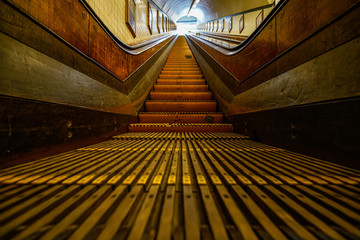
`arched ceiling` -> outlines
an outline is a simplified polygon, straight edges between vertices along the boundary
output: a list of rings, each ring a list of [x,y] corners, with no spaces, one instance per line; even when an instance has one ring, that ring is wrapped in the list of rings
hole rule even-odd
[[[195,9],[191,11],[190,15],[194,16],[198,18],[200,22],[204,22],[215,19],[227,16],[244,11],[262,6],[267,5],[274,2],[274,0],[200,0]],[[187,14],[191,5],[194,0],[152,0],[155,4],[165,12],[172,20],[177,21],[181,17]]]

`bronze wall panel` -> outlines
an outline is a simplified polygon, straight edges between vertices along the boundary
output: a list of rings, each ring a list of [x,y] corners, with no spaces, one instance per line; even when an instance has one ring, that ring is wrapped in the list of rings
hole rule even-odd
[[[330,0],[323,0],[321,1],[289,1],[279,13],[276,18],[277,45],[279,53],[280,53],[302,40],[330,22],[335,19],[347,10],[349,7],[358,2],[359,1],[353,0],[334,1]]]
[[[223,82],[231,92],[235,95],[242,93],[267,81],[285,72],[335,48],[355,38],[360,35],[360,23],[359,19],[360,13],[360,9],[358,5],[351,11],[343,16],[333,23],[324,28],[311,37],[307,39],[300,44],[288,50],[288,51],[257,71],[240,84],[237,80],[226,72],[227,69],[224,65],[224,69],[217,63],[211,59],[212,56],[208,50],[210,47],[192,38],[197,43],[193,45],[204,57],[209,64],[211,63],[211,67],[217,71]]]
[[[246,81],[242,83],[238,89],[238,93],[240,93],[250,89],[264,82],[308,61],[353,39],[360,35],[360,23],[359,19],[360,13],[360,8],[358,7],[348,14],[347,14],[339,19],[334,23],[328,26],[318,33],[300,44],[294,47],[283,55],[279,57],[274,61],[249,77]]]
[[[273,19],[270,25],[263,29],[263,30],[251,43],[251,44],[238,53],[234,55],[225,55],[216,50],[204,43],[196,39],[193,40],[198,44],[208,53],[219,63],[227,70],[237,78],[239,82],[243,81],[249,76],[271,60],[277,55],[276,44],[276,37],[274,25],[275,20]]]
[[[268,22],[255,38],[246,46],[238,52],[232,55],[225,55],[195,38],[191,38],[199,45],[240,82],[246,80],[259,70],[266,64],[270,62],[286,50],[304,40],[309,36],[317,32],[340,16],[355,4],[359,2],[355,0],[347,0],[340,3],[330,0],[305,2],[297,0],[289,0],[270,22]],[[253,85],[252,83],[245,83],[240,87],[246,89],[248,84]],[[357,24],[356,17],[352,25]],[[348,28],[356,29],[352,26],[344,26]],[[332,33],[336,36],[340,33]],[[314,54],[320,55],[320,52]]]
[[[277,55],[276,46],[276,34],[274,26],[276,21],[273,19],[269,25],[263,29],[261,33],[253,40],[249,46],[239,53],[235,55],[227,56],[221,54],[219,59],[223,66],[227,69],[231,69],[231,73],[236,76],[237,79],[241,81],[245,79],[250,75],[272,59]]]
[[[24,0],[11,0],[11,2],[21,9],[29,14],[38,21],[48,27],[57,34],[85,54],[88,54],[88,37],[89,19],[89,15],[79,1],[75,0],[70,0],[66,1],[60,0],[46,0],[48,1],[40,0],[38,1],[34,0],[30,1]]]
[[[94,19],[90,19],[90,36],[89,40],[90,48],[89,56],[107,69],[122,80],[124,80],[129,76],[142,65],[152,56],[163,46],[167,43],[170,39],[165,40],[153,47],[137,55],[134,55],[127,53],[118,46],[107,34]]]
[[[98,63],[118,78],[123,81],[142,65],[171,39],[159,40],[159,43],[140,53],[132,54],[121,48],[105,31],[90,14],[84,6],[77,0],[62,1],[60,0],[48,1],[34,0],[30,1],[20,0],[9,0],[8,2],[20,9],[33,18],[39,23],[47,28],[69,44]],[[37,37],[36,35],[30,38]]]
[[[89,56],[107,69],[109,70],[121,79],[123,79],[129,74],[129,70],[127,66],[127,54],[119,48],[116,44],[106,33],[94,19],[90,19],[90,26],[89,43],[90,49]]]
[[[126,94],[130,93],[146,73],[146,69],[148,69],[155,64],[158,58],[167,48],[170,45],[173,38],[168,41],[165,41],[164,45],[143,65],[144,69],[138,68],[131,77],[124,82],[120,81],[115,75],[108,71],[104,71],[104,67],[90,60],[75,49],[69,47],[67,43],[43,28],[43,27],[17,11],[12,7],[3,1],[0,1],[0,32],[5,34],[54,59],[98,81],[103,83],[108,86],[115,89],[120,92]]]

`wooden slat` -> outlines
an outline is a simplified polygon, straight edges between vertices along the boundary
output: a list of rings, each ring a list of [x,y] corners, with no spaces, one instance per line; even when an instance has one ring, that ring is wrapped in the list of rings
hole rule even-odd
[[[359,201],[355,201],[346,196],[339,194],[339,193],[325,187],[317,185],[314,185],[314,189],[315,188],[325,193],[334,198],[339,200],[339,201],[343,202],[348,205],[358,210],[360,210],[360,206]]]
[[[172,152],[173,144],[175,143],[171,142],[168,146],[162,146],[165,153],[159,168],[153,179],[152,184],[149,191],[146,196],[139,213],[128,236],[128,239],[141,239],[146,227],[156,200],[160,189],[160,185],[163,179],[164,173],[169,161],[170,156]],[[147,171],[150,171],[151,166],[149,166]]]
[[[0,222],[3,222],[2,223],[6,220],[12,219],[19,214],[21,214],[26,211],[32,206],[35,206],[36,204],[40,204],[48,198],[49,198],[64,188],[64,186],[60,185],[55,185],[57,186],[53,186],[48,189],[44,190],[41,194],[37,194],[37,195],[31,198],[27,199],[20,203],[4,211],[0,214]]]
[[[2,200],[9,198],[13,196],[16,196],[22,193],[22,192],[27,190],[31,188],[31,186],[21,186],[21,185],[13,189],[11,189],[5,193],[4,192],[1,196],[0,194],[0,201],[4,201]]]
[[[200,239],[200,225],[199,212],[195,204],[195,199],[193,195],[193,192],[191,184],[192,181],[190,177],[189,166],[190,163],[187,154],[188,152],[187,147],[184,141],[181,142],[182,149],[181,153],[182,161],[182,169],[183,177],[182,175],[183,188],[183,192],[184,206],[183,206],[185,226],[185,233],[186,239],[193,239],[195,240]]]
[[[22,213],[21,217],[18,217],[12,220],[1,226],[0,227],[0,236],[4,236],[10,232],[13,231],[19,226],[23,223],[36,216],[40,213],[47,209],[51,208],[51,206],[53,206],[62,199],[70,196],[77,192],[80,188],[79,186],[70,186],[54,196],[26,212]]]
[[[216,206],[214,200],[207,184],[208,184],[206,180],[204,172],[201,168],[199,160],[196,156],[195,153],[197,150],[189,141],[188,146],[191,161],[197,181],[199,186],[202,199],[207,214],[211,229],[215,239],[228,239],[226,232],[225,226],[221,219],[220,215]],[[210,165],[206,167],[211,168]],[[199,156],[203,158],[203,155]]]
[[[142,158],[140,154],[145,155],[144,152],[147,147],[151,145],[149,141],[146,145],[146,143],[140,141],[139,144],[134,144],[133,147],[138,148],[140,149],[138,151],[134,151],[131,149],[122,153],[121,157],[118,158],[113,164],[109,164],[110,168],[95,178],[92,182],[92,184],[101,184],[105,182],[110,181],[110,179],[118,179],[117,181],[113,180],[115,185],[120,179],[123,175],[125,175],[126,170],[120,171],[128,164],[133,164],[130,159],[137,158]],[[128,168],[132,168],[129,165]],[[116,175],[117,177],[113,176]]]
[[[75,229],[70,225],[72,224],[81,216],[87,211],[98,201],[108,193],[111,188],[110,186],[103,186],[97,191],[92,194],[89,198],[84,201],[80,205],[64,218],[50,229],[45,235],[43,235],[41,239],[54,239],[62,237],[64,237],[72,232]]]
[[[116,234],[125,218],[129,213],[131,209],[135,203],[140,197],[143,192],[143,186],[139,185],[137,185],[130,191],[121,202],[114,210],[111,215],[107,220],[97,239],[101,240],[112,239]]]
[[[127,190],[127,186],[123,185],[119,185],[121,186],[116,187],[106,199],[90,214],[72,234],[69,238],[69,240],[71,240],[86,239],[86,238],[96,226],[96,225],[102,217],[106,215],[106,213],[110,211],[111,210],[113,205],[120,202],[121,198],[125,193]]]
[[[155,167],[158,162],[159,158],[164,151],[160,150],[163,146],[163,145],[167,145],[168,143],[161,142],[157,142],[152,148],[148,149],[151,152],[144,155],[145,159],[140,159],[140,162],[138,166],[134,169],[131,172],[124,180],[122,183],[130,186],[134,185],[137,179],[140,178],[141,174],[146,168],[150,170],[146,173],[150,175],[150,173]],[[137,160],[135,158],[133,162]]]
[[[252,229],[252,228],[249,222],[243,213],[239,208],[236,203],[232,198],[224,186],[218,185],[216,188],[222,200],[234,223],[244,239],[258,239],[258,238]]]
[[[231,152],[227,150],[227,148],[220,152],[220,154],[224,156],[225,159],[231,163],[245,174],[254,180],[256,183],[261,184],[266,184],[267,182],[261,177],[257,174],[256,174],[252,171],[242,164],[244,162],[237,161],[238,157]],[[208,145],[213,148],[209,148],[210,151],[216,151],[216,144],[215,146],[212,142]]]
[[[345,239],[345,238],[335,231],[328,225],[316,216],[306,209],[278,190],[273,186],[266,186],[267,189],[277,196],[280,200],[291,208],[309,222],[316,226],[318,228],[325,234],[334,239]]]
[[[21,194],[16,193],[14,197],[10,198],[6,201],[0,203],[0,211],[1,211],[16,203],[28,198],[28,197],[40,192],[44,191],[48,186],[44,185],[40,185],[42,186],[38,186],[27,188],[27,190],[26,191],[21,193]],[[4,195],[0,195],[0,196],[4,196],[5,194]],[[0,201],[2,200],[1,198]],[[26,187],[28,187],[27,185]]]
[[[287,238],[281,231],[270,219],[261,209],[255,202],[240,186],[234,185],[235,186],[231,186],[239,198],[243,201],[245,205],[261,225],[273,239],[285,240]]]
[[[360,230],[355,226],[354,226],[348,222],[322,206],[309,198],[299,193],[299,192],[292,188],[288,186],[285,185],[281,187],[283,188],[294,196],[300,201],[312,208],[313,210],[318,212],[331,221],[335,224],[340,225],[338,226],[349,232],[355,236],[360,236]]]
[[[29,166],[31,166],[31,170],[35,170],[39,168],[43,168],[43,166],[50,164],[55,160],[57,163],[57,161],[61,161],[63,159],[65,160],[69,158],[74,158],[81,154],[81,153],[74,151],[70,151],[72,152],[67,152],[63,154],[55,155],[57,156],[48,157],[41,159],[22,164],[19,166],[15,166],[1,170],[0,175],[0,181],[3,181],[4,177],[4,176],[13,175],[29,172]]]
[[[166,191],[163,205],[159,222],[159,226],[158,230],[157,239],[160,240],[170,239],[173,231],[173,225],[175,198],[176,182],[179,182],[179,174],[180,174],[178,170],[180,162],[179,159],[179,154],[181,151],[180,146],[180,142],[176,141],[175,145],[173,150],[174,152],[168,177],[166,187]],[[162,226],[168,226],[166,227],[160,227]]]
[[[157,141],[154,142],[149,144],[145,150],[145,147],[141,154],[133,158],[128,158],[127,160],[129,163],[126,167],[122,169],[111,177],[106,183],[115,185],[119,183],[126,175],[128,177],[123,181],[127,180],[126,184],[130,185],[133,183],[136,177],[139,172],[151,158],[156,152],[158,150],[156,150],[160,143]],[[128,176],[130,172],[141,160],[143,163],[140,167],[136,172],[133,172],[133,176]],[[151,152],[151,155],[149,155],[149,152]],[[142,160],[145,159],[144,161]]]
[[[176,192],[175,186],[169,185],[171,186],[167,186],[163,205],[162,209],[162,213],[160,219],[157,237],[158,240],[170,240],[173,232],[174,231],[173,227],[173,223],[175,203],[175,190]]]
[[[85,197],[95,190],[95,186],[86,186],[86,187],[77,192],[71,197],[66,200],[60,204],[56,205],[56,207],[50,210],[45,214],[39,218],[34,222],[18,235],[12,239],[25,239],[31,236],[36,235],[45,229],[49,228],[56,218],[63,214],[70,211],[72,205],[76,204],[76,202],[83,201]],[[51,239],[47,237],[52,234],[47,233],[41,239]],[[50,232],[56,232],[61,229],[52,228]],[[70,216],[72,215],[67,215]]]
[[[90,157],[97,153],[80,153],[75,156],[70,158],[69,162],[67,158],[64,159],[60,158],[59,161],[54,162],[46,162],[39,166],[34,166],[34,169],[31,165],[27,165],[24,169],[20,165],[20,171],[12,174],[11,173],[7,176],[9,177],[3,176],[4,181],[2,182],[6,183],[11,184],[27,178],[35,176],[32,180],[35,180],[37,176],[39,179],[42,175],[38,175],[47,170],[52,170],[56,169],[57,166],[59,170],[60,169],[66,167],[66,166],[71,164],[71,162],[77,160],[82,159],[86,159],[86,157]],[[64,162],[62,161],[60,160],[64,160]]]
[[[302,190],[310,195],[312,196],[310,197],[314,197],[317,199],[339,211],[345,215],[359,222],[360,222],[360,214],[347,208],[343,205],[338,203],[319,193],[314,191],[307,187],[306,186],[298,185],[297,188]]]
[[[303,239],[309,239],[307,240],[317,239],[317,238],[302,226],[298,221],[282,208],[273,200],[257,187],[255,186],[249,186],[249,187],[253,193],[254,192],[258,197],[262,201],[270,208],[273,213],[277,215],[283,222],[285,224],[293,230],[297,235]]]
[[[9,191],[18,187],[18,185],[14,185],[16,184],[12,185],[0,185],[0,196],[1,196],[8,192]]]

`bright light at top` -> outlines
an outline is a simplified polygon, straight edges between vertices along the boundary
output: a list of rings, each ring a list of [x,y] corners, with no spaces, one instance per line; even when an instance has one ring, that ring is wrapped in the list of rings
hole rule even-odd
[[[193,3],[192,9],[196,8],[197,4],[201,1],[199,0],[195,0],[194,5]]]
[[[193,16],[197,18],[200,22],[203,22],[204,18],[204,14],[202,10],[198,8],[192,8],[191,11],[190,11],[188,16]]]
[[[195,24],[190,24],[178,23],[177,26],[177,34],[182,35],[183,35],[189,32],[190,31],[196,31],[197,29]]]
[[[196,31],[197,29],[198,19],[192,16],[190,17],[186,16],[182,16],[184,17],[179,18],[176,23],[177,23],[177,32],[179,35],[183,35],[188,32],[191,31]]]

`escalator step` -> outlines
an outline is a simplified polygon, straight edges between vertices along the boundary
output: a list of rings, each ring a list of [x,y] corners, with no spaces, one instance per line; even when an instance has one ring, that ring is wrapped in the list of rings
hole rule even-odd
[[[195,123],[222,123],[223,119],[223,114],[221,113],[189,113],[183,114],[180,112],[176,112],[175,114],[163,113],[154,113],[148,112],[146,113],[139,113],[139,123],[190,123],[188,122]]]
[[[153,100],[211,100],[212,98],[212,93],[210,92],[203,92],[199,91],[195,92],[188,91],[190,92],[166,92],[159,91],[155,92],[150,92],[150,99]]]
[[[153,112],[215,112],[217,104],[216,101],[196,100],[183,100],[179,101],[173,100],[149,100],[145,102],[145,107],[146,111]]]
[[[158,79],[156,84],[161,85],[206,85],[206,83],[205,79]]]
[[[167,85],[163,84],[165,85],[154,85],[154,91],[207,91],[208,89],[208,85]]]
[[[128,127],[128,131],[131,132],[233,132],[233,126],[230,124],[219,124],[213,123],[215,124],[185,123],[181,124],[181,123],[177,124],[177,123],[170,124],[152,123],[140,123],[136,124],[130,124]]]

